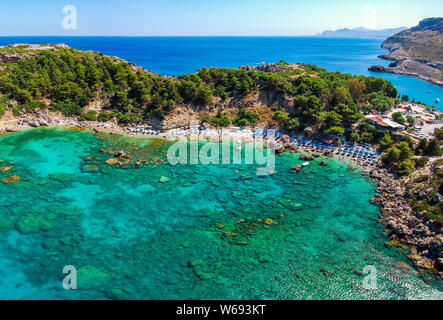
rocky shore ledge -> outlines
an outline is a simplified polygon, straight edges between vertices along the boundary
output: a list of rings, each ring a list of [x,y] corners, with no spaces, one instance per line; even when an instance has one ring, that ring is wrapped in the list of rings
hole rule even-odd
[[[389,54],[380,55],[379,58],[394,61],[387,67],[379,65],[375,65],[368,68],[369,71],[381,73],[389,73],[405,75],[414,76],[443,88],[442,73],[443,75],[443,63],[433,61],[429,61],[425,59],[414,59],[402,57],[400,58],[396,58],[393,53]]]
[[[378,183],[377,194],[371,201],[380,206],[383,213],[380,220],[387,228],[389,240],[387,244],[393,246],[405,246],[411,251],[408,257],[419,270],[421,272],[427,271],[436,275],[443,280],[443,235],[442,228],[434,221],[425,219],[426,212],[414,212],[406,200],[406,192],[401,180],[394,174],[389,172],[383,168],[378,168],[371,171],[369,176]]]

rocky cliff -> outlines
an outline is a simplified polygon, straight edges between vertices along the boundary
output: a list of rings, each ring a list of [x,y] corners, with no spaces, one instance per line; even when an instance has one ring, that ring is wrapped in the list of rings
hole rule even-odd
[[[382,47],[389,50],[391,52],[378,57],[393,61],[388,67],[378,65],[370,67],[369,70],[376,72],[386,72],[410,75],[415,76],[427,81],[443,87],[443,18],[429,18],[420,22],[418,26],[405,30],[387,39],[382,43]]]

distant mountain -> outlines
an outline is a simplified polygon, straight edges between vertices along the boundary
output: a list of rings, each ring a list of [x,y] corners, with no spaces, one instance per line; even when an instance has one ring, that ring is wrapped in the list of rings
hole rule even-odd
[[[435,61],[443,62],[443,18],[429,18],[423,20],[416,26],[394,35],[383,42],[382,47],[389,50],[393,53],[396,52],[397,57],[404,55],[411,58],[434,60]]]
[[[379,66],[372,66],[369,70],[377,72],[387,72],[417,76],[425,80],[443,87],[443,18],[430,18],[423,20],[416,26],[403,31],[388,38],[382,43],[382,47],[389,50],[390,54],[384,54],[378,57],[393,61],[388,67]]]
[[[315,35],[319,37],[338,38],[387,38],[408,28],[404,27],[396,28],[377,30],[367,29],[363,27],[360,27],[352,29],[345,28],[334,31],[330,30],[327,30],[320,34]]]

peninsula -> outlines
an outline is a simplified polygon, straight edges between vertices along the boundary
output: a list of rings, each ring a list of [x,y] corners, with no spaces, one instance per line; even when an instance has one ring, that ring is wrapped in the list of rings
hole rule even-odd
[[[390,54],[384,54],[379,56],[380,58],[393,61],[388,67],[377,65],[369,68],[370,71],[379,72],[385,72],[416,76],[424,80],[443,87],[443,52],[442,48],[443,38],[443,18],[429,18],[420,22],[418,26],[405,30],[388,38],[382,43],[382,47],[389,50]]]
[[[384,39],[407,29],[406,27],[393,28],[385,29],[378,30],[368,29],[364,27],[358,27],[351,29],[347,28],[339,29],[334,31],[330,30],[323,31],[322,33],[316,35],[317,37],[332,38],[369,38]]]

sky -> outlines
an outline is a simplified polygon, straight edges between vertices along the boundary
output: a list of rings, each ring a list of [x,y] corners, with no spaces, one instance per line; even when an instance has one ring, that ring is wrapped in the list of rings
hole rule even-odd
[[[423,18],[443,16],[443,0],[403,0],[399,1],[379,0],[366,1],[356,0],[198,0],[60,0],[24,0],[18,1],[0,0],[1,5],[0,16],[0,36],[37,35],[49,35],[78,36],[82,35],[127,36],[288,36],[311,35],[330,29],[335,30],[345,27],[350,28],[364,26],[374,29],[415,26]],[[64,14],[64,6],[69,6]]]

